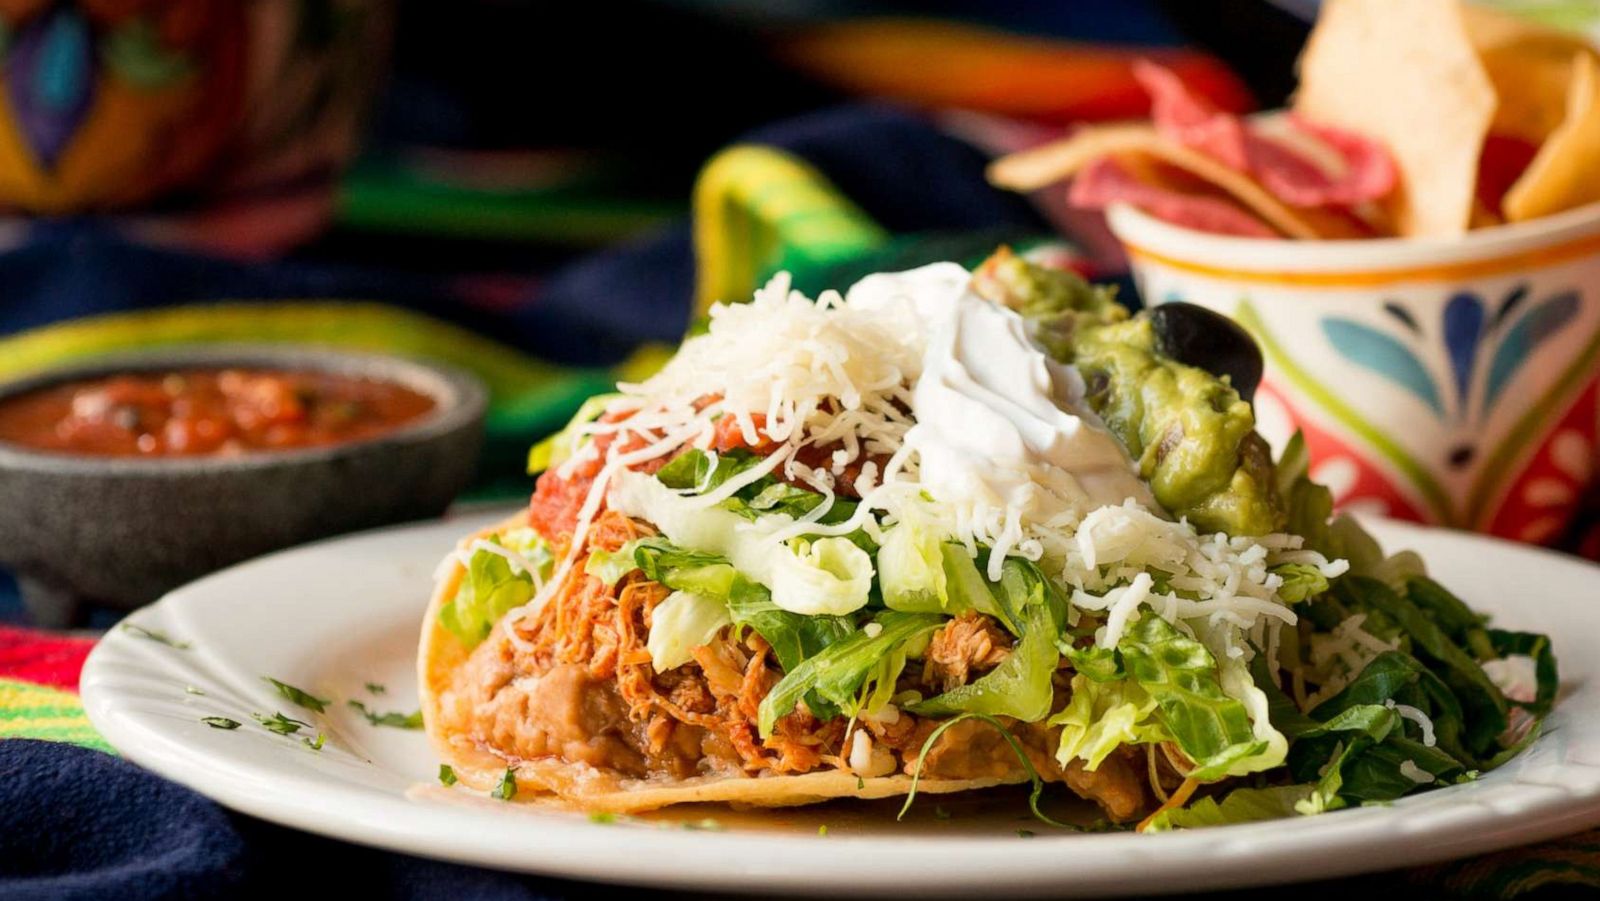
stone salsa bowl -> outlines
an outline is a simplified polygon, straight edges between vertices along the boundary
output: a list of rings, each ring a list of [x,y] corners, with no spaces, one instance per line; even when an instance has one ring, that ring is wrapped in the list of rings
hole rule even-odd
[[[435,407],[416,421],[369,439],[318,447],[211,457],[132,458],[48,453],[0,442],[0,566],[15,573],[26,604],[39,625],[71,625],[88,603],[124,609],[145,604],[183,583],[247,558],[340,533],[440,515],[472,477],[482,443],[487,392],[477,380],[457,370],[404,358],[287,346],[209,345],[93,358],[0,384],[0,401],[67,381],[134,372],[237,367],[320,372],[394,382],[433,398]]]

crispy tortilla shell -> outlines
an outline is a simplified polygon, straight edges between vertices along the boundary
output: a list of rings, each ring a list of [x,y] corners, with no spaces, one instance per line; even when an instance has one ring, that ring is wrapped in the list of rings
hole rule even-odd
[[[1067,138],[1006,156],[990,164],[987,174],[992,185],[1016,191],[1035,191],[1070,177],[1094,161],[1108,157],[1146,156],[1187,172],[1232,198],[1285,237],[1304,240],[1355,237],[1362,232],[1347,219],[1320,210],[1292,208],[1278,199],[1247,174],[1234,170],[1202,153],[1161,135],[1152,124],[1136,123],[1083,127]]]

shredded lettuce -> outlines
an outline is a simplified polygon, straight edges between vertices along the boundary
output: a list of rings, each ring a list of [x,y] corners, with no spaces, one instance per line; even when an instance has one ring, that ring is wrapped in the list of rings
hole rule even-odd
[[[585,401],[565,427],[560,431],[544,439],[530,449],[526,464],[528,473],[535,474],[561,464],[570,458],[575,448],[579,430],[602,415],[607,405],[622,395],[615,393],[608,393],[594,396]]]
[[[1278,597],[1290,604],[1296,604],[1326,592],[1330,586],[1329,581],[1317,566],[1305,563],[1286,563],[1272,567],[1271,572],[1280,576],[1284,581],[1277,591]]]
[[[1127,631],[1118,647],[1129,676],[1157,702],[1160,722],[1196,768],[1188,775],[1200,781],[1212,781],[1227,775],[1244,775],[1236,765],[1250,760],[1259,770],[1271,742],[1258,737],[1244,702],[1226,693],[1218,678],[1216,661],[1202,643],[1186,636],[1159,616],[1146,612]]]
[[[946,622],[944,618],[936,615],[883,611],[873,621],[877,629],[862,629],[834,643],[790,669],[769,692],[759,707],[758,726],[762,737],[769,736],[776,720],[792,711],[801,699],[811,693],[841,709],[857,704],[870,676],[882,675],[881,660],[899,647],[909,646],[906,656],[917,656],[934,631]]]
[[[1287,532],[1304,537],[1307,547],[1321,552],[1329,559],[1346,559],[1350,564],[1349,574],[1379,579],[1397,590],[1411,577],[1425,574],[1425,568],[1420,557],[1411,551],[1402,551],[1386,557],[1380,545],[1349,515],[1333,516],[1333,496],[1329,489],[1312,481],[1309,475],[1309,455],[1302,433],[1296,432],[1284,449],[1276,469],[1277,490],[1288,510]]]
[[[842,615],[854,612],[867,604],[871,592],[874,572],[872,557],[854,543],[843,537],[824,537],[813,540],[795,538],[775,554],[770,582],[773,602],[784,609],[805,615]]]
[[[679,549],[665,539],[657,537],[638,541],[634,558],[647,577],[674,590],[691,592],[724,602],[734,624],[741,628],[752,628],[771,646],[780,665],[787,673],[804,660],[856,631],[852,618],[826,615],[807,616],[784,610],[773,603],[768,589],[737,571],[723,556]]]
[[[1080,673],[1072,677],[1070,702],[1050,719],[1050,724],[1063,727],[1056,759],[1065,767],[1075,758],[1083,760],[1087,769],[1093,772],[1110,753],[1123,744],[1147,744],[1170,740],[1170,735],[1156,719],[1157,701],[1136,683],[1129,681],[1097,682]]]
[[[1307,803],[1315,790],[1315,785],[1293,785],[1258,788],[1238,788],[1226,794],[1220,802],[1212,797],[1201,798],[1185,807],[1162,811],[1150,820],[1145,828],[1145,832],[1158,832],[1172,829],[1224,825],[1275,819],[1293,816],[1299,806]]]
[[[1339,579],[1334,594],[1351,609],[1379,612],[1397,624],[1412,655],[1437,674],[1459,701],[1464,719],[1463,742],[1474,757],[1489,754],[1497,750],[1498,739],[1508,725],[1509,704],[1503,694],[1461,642],[1469,637],[1464,630],[1447,631],[1436,619],[1414,601],[1410,590],[1403,596],[1375,578],[1347,577]],[[1474,627],[1481,622],[1473,618]]]
[[[672,593],[653,609],[646,648],[650,652],[652,667],[658,672],[667,672],[693,660],[692,650],[711,641],[721,629],[731,623],[727,605],[722,600],[688,591],[679,590]]]
[[[667,487],[688,494],[698,495],[713,491],[729,479],[761,463],[762,457],[743,449],[719,453],[689,448],[656,472],[656,478]],[[786,483],[770,474],[746,486],[719,504],[720,508],[752,521],[767,515],[784,514],[797,519],[811,512],[826,501],[822,494]],[[853,501],[838,497],[817,522],[831,524],[847,520],[856,512],[857,504]],[[864,544],[869,552],[873,549],[863,535],[852,535],[852,540]]]
[[[877,556],[877,566],[881,592],[885,605],[891,609],[909,612],[949,612],[950,597],[943,559],[943,542],[940,536],[918,521],[904,521],[887,530]]]
[[[1125,679],[1126,675],[1115,649],[1093,645],[1083,648],[1076,647],[1067,636],[1058,643],[1058,648],[1071,664],[1075,672],[1097,682],[1107,682]]]
[[[748,451],[734,451],[722,454],[694,449],[690,449],[678,455],[656,472],[656,478],[669,488],[691,494],[702,494],[715,490],[728,479],[759,463],[761,458]]]
[[[534,574],[514,570],[511,562],[501,555],[485,550],[476,550],[469,559],[467,573],[454,597],[442,606],[439,615],[441,624],[468,646],[475,646],[487,637],[494,624],[509,611],[528,602],[536,590]],[[501,536],[491,536],[487,541],[512,549],[535,566],[540,581],[549,577],[555,561],[546,544],[532,529],[513,529]]]
[[[640,568],[634,556],[638,541],[626,544],[614,552],[601,549],[595,549],[591,551],[585,563],[584,570],[586,574],[597,577],[608,587],[613,586],[629,573]]]

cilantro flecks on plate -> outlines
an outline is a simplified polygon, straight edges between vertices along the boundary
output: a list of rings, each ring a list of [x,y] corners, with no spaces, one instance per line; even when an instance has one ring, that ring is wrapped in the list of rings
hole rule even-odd
[[[192,648],[192,643],[176,639],[163,632],[146,628],[130,622],[125,622],[120,625],[122,630],[136,636],[179,650],[187,650]]]
[[[352,699],[346,702],[352,708],[358,711],[372,726],[383,726],[406,729],[421,729],[423,725],[421,710],[408,714],[397,711],[379,713],[370,709],[360,700]]]
[[[325,712],[327,705],[332,702],[328,699],[320,698],[294,686],[268,676],[262,676],[263,680],[273,686],[284,698],[297,705],[318,713]]]
[[[297,733],[302,728],[310,728],[312,724],[288,717],[279,711],[269,715],[254,712],[250,715],[261,725],[269,731],[282,735],[291,735]]]

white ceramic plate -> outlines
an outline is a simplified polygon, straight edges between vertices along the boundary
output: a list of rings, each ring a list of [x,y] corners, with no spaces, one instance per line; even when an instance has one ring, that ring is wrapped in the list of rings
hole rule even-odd
[[[709,810],[672,813],[681,823],[715,816],[720,830],[668,828],[673,820],[600,824],[574,813],[494,800],[436,784],[437,764],[422,733],[371,726],[345,702],[359,698],[378,710],[415,711],[414,644],[435,564],[462,534],[503,517],[500,511],[324,542],[249,562],[187,586],[128,620],[192,645],[180,650],[117,628],[96,647],[83,672],[82,695],[93,724],[128,758],[245,813],[328,836],[415,854],[494,867],[601,881],[740,891],[916,895],[1048,893],[1086,895],[1186,890],[1312,879],[1435,861],[1550,838],[1600,823],[1600,566],[1484,538],[1382,522],[1372,524],[1388,548],[1415,547],[1428,559],[1432,572],[1505,626],[1551,633],[1563,668],[1564,693],[1543,737],[1519,759],[1478,781],[1375,807],[1284,821],[1154,835],[1054,833],[1027,820],[1020,795],[1009,805],[929,798],[903,823],[894,822],[894,804],[851,802],[765,814]],[[257,727],[249,713],[279,711],[314,723],[328,738],[321,752]],[[326,715],[312,716],[287,704],[261,679],[266,674],[335,700]],[[207,727],[200,717],[225,716],[245,724],[233,732]],[[383,683],[387,693],[373,697],[364,683]]]

